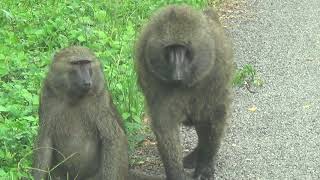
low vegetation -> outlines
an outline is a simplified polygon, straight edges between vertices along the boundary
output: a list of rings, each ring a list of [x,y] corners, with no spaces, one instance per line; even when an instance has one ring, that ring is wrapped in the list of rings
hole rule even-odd
[[[252,85],[257,87],[262,86],[263,83],[261,79],[258,75],[256,70],[251,64],[247,64],[240,68],[236,70],[235,76],[233,80],[233,85],[236,86],[240,87],[241,86],[247,86],[247,87]]]

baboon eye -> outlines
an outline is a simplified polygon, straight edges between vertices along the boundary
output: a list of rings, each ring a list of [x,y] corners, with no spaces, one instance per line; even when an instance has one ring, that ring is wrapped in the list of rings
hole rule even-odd
[[[191,62],[193,59],[193,54],[190,48],[188,48],[186,52],[186,56],[188,61]]]
[[[84,60],[71,61],[70,64],[75,65],[82,65],[91,63],[91,61],[90,60],[82,59]]]

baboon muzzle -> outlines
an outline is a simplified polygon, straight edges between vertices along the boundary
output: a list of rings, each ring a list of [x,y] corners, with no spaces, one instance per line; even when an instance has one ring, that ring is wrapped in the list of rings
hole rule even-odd
[[[90,72],[91,68],[89,65],[89,67],[83,66],[81,66],[80,76],[82,81],[81,84],[82,89],[85,90],[89,90],[91,88],[92,84],[92,77]]]
[[[185,46],[177,45],[173,45],[167,50],[169,51],[168,53],[169,63],[172,69],[172,80],[176,81],[180,81],[184,80],[185,76],[185,72],[187,67],[188,60],[189,58],[187,54],[188,50]]]

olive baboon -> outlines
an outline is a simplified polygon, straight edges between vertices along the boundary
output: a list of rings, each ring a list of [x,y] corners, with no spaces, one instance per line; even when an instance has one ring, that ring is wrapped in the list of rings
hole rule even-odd
[[[152,121],[152,128],[157,138],[159,152],[165,167],[167,179],[172,180],[181,180],[186,178],[183,167],[190,168],[195,168],[194,178],[203,179],[210,179],[214,172],[214,159],[219,147],[230,105],[231,79],[233,74],[232,51],[231,44],[226,36],[215,11],[209,8],[202,12],[185,5],[181,6],[171,5],[160,10],[154,15],[144,28],[139,37],[136,44],[136,58],[135,65],[138,76],[138,82],[145,96],[147,105]],[[195,150],[182,160],[182,148],[179,138],[179,127],[181,123],[195,126],[199,141]]]
[[[121,126],[122,122],[120,116],[115,107],[109,94],[105,89],[105,81],[101,66],[99,61],[89,49],[84,47],[73,46],[65,49],[55,55],[47,76],[44,82],[41,94],[39,111],[40,123],[33,166],[33,175],[36,180],[45,179],[94,179],[98,180],[103,179],[107,180],[148,179],[148,176],[141,176],[137,173],[132,171],[132,175],[128,175],[128,149],[127,139]]]

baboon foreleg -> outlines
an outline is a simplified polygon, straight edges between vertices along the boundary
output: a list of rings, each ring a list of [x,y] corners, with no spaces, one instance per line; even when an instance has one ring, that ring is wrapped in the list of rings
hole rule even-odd
[[[186,156],[183,159],[183,164],[184,168],[191,169],[195,168],[196,166],[197,159],[198,155],[198,145],[195,149]]]
[[[127,179],[126,175],[123,175],[123,173],[127,173],[128,171],[128,155],[129,154],[125,153],[119,153],[125,150],[125,152],[127,151],[127,146],[125,142],[125,140],[124,142],[120,136],[119,139],[115,139],[105,142],[102,143],[103,148],[102,149],[102,156],[101,162],[102,172],[101,179],[106,179],[125,180]]]
[[[52,155],[52,141],[50,137],[46,137],[49,135],[45,135],[43,132],[42,134],[40,134],[35,151],[36,151],[33,164],[33,168],[32,173],[35,180],[39,180],[44,179],[48,176],[48,172],[50,168]]]
[[[214,178],[214,161],[217,153],[220,146],[220,141],[223,134],[225,122],[226,115],[224,106],[218,108],[215,112],[212,118],[208,118],[208,120],[200,123],[195,126],[198,136],[199,141],[197,149],[198,154],[196,159],[196,167],[194,177],[201,180],[209,180]]]
[[[158,147],[161,158],[164,165],[166,174],[167,180],[185,180],[186,178],[184,172],[182,161],[182,147],[180,142],[179,133],[179,123],[173,120],[173,118],[168,116],[169,112],[159,111],[162,114],[153,116],[152,124],[155,135],[158,143]]]

